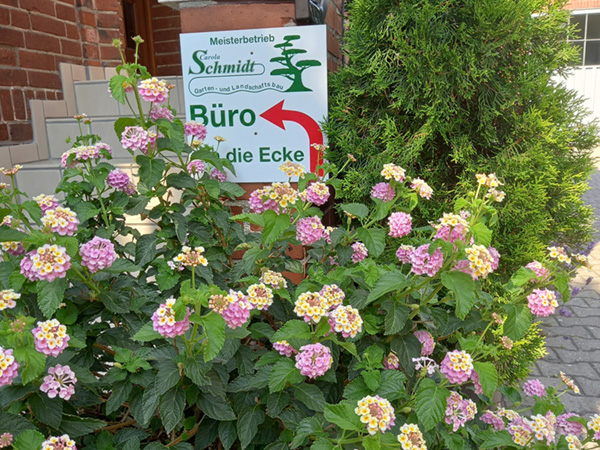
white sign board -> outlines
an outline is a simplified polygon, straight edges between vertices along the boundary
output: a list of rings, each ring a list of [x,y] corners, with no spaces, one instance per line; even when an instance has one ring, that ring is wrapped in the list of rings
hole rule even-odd
[[[287,181],[287,176],[277,168],[286,160],[304,164],[307,171],[314,171],[319,156],[310,144],[324,144],[320,124],[327,116],[327,94],[326,25],[306,26],[219,32],[181,34],[181,49],[186,111],[186,119],[204,123],[208,131],[207,141],[218,135],[226,139],[219,146],[219,153],[234,163],[237,176],[230,181],[240,182],[260,182]]]

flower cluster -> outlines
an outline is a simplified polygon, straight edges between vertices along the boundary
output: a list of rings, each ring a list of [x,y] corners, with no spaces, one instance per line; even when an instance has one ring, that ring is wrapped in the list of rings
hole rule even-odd
[[[599,440],[600,438],[600,415],[598,414],[594,414],[590,419],[587,424],[588,428],[594,431],[594,439]]]
[[[21,260],[20,265],[21,273],[31,281],[45,280],[51,282],[59,278],[64,278],[71,265],[69,256],[64,247],[54,245],[47,244],[35,250],[30,252]]]
[[[559,247],[551,246],[552,247],[548,247],[549,255],[550,258],[555,259],[562,263],[572,264],[571,263],[571,259],[568,255],[566,251],[563,247]]]
[[[19,365],[15,359],[13,355],[13,349],[6,349],[0,346],[0,386],[8,385],[12,383],[13,379],[17,377],[18,373]]]
[[[578,416],[573,413],[565,413],[560,415],[556,419],[556,428],[557,432],[565,436],[570,435],[582,435],[586,434],[586,429],[581,423],[568,420],[571,418],[577,418]]]
[[[153,329],[163,336],[173,338],[184,334],[190,328],[189,313],[189,309],[186,308],[186,314],[183,320],[179,321],[175,321],[175,312],[172,308],[176,302],[176,298],[168,298],[164,304],[160,304],[159,308],[154,312],[151,318],[153,323]]]
[[[391,184],[384,182],[380,182],[373,186],[370,194],[373,199],[379,199],[385,202],[388,202],[393,200],[395,196],[395,191]]]
[[[296,356],[296,362],[295,366],[299,369],[301,374],[310,378],[315,378],[324,375],[331,366],[333,361],[330,349],[322,344],[318,343],[314,344],[306,345],[300,348],[300,352]]]
[[[421,198],[430,199],[433,193],[432,189],[423,179],[416,178],[412,180],[411,187]]]
[[[418,358],[412,358],[413,363],[415,363],[415,370],[419,371],[425,369],[428,375],[432,375],[436,372],[434,371],[439,368],[439,365],[432,359],[428,357],[420,357]]]
[[[209,176],[210,178],[218,181],[223,182],[227,181],[227,175],[223,172],[216,168],[214,168],[210,171]]]
[[[412,219],[411,215],[403,212],[395,212],[390,215],[388,219],[389,229],[390,227],[389,235],[393,237],[399,238],[407,235],[411,232],[412,228]]]
[[[89,269],[92,274],[109,267],[110,267],[117,258],[117,255],[113,243],[106,239],[96,236],[94,238],[80,246],[81,264]]]
[[[74,147],[62,154],[61,159],[62,166],[66,168],[75,166],[76,162],[85,162],[85,161],[98,159],[103,156],[103,150],[107,152],[109,155],[112,154],[112,149],[108,144],[100,142],[94,145]]]
[[[473,369],[473,361],[471,355],[464,351],[454,350],[454,351],[447,353],[441,363],[440,372],[446,376],[451,383],[462,384],[470,379]]]
[[[495,188],[490,188],[486,194],[486,198],[492,198],[494,202],[500,203],[504,200],[506,195],[504,191],[499,190]]]
[[[398,357],[395,353],[391,352],[385,357],[384,356],[383,364],[385,369],[392,370],[398,369],[399,367],[399,359]]]
[[[319,293],[326,301],[328,310],[329,309],[336,307],[342,304],[345,298],[345,294],[342,289],[335,284],[330,285],[324,285]]]
[[[532,397],[536,396],[541,398],[545,396],[546,394],[545,386],[541,382],[540,380],[536,379],[532,379],[525,382],[523,386],[523,391],[527,396]]]
[[[64,351],[68,345],[70,337],[67,333],[66,326],[61,324],[58,320],[54,319],[42,322],[37,322],[37,327],[32,330],[34,338],[36,350],[46,355],[52,356],[56,357]]]
[[[273,348],[277,351],[283,356],[289,357],[298,352],[285,340],[280,340],[282,341],[277,341],[273,344]]]
[[[229,328],[234,329],[240,327],[245,323],[246,323],[250,316],[250,312],[253,308],[252,304],[248,300],[248,299],[242,292],[230,290],[228,295],[225,297],[226,305],[221,314]]]
[[[555,430],[556,418],[554,414],[550,411],[548,411],[545,416],[540,414],[535,415],[531,417],[528,421],[533,433],[536,440],[541,441],[545,440],[547,445],[551,445],[554,440],[556,434]]]
[[[305,246],[314,244],[319,240],[325,237],[325,228],[322,223],[320,218],[316,216],[299,219],[296,225],[296,238]]]
[[[151,140],[149,133],[143,128],[138,126],[130,126],[125,128],[121,136],[121,143],[124,148],[134,151],[138,150],[147,153],[148,146]]]
[[[518,415],[514,420],[511,420],[507,427],[510,434],[514,443],[522,446],[526,446],[528,442],[532,439],[532,430],[530,424],[525,420]]]
[[[540,317],[545,317],[549,316],[555,312],[556,307],[558,307],[558,303],[554,292],[547,289],[534,289],[532,293],[527,296],[528,306],[532,313],[533,314]]]
[[[155,121],[159,119],[165,119],[169,121],[173,121],[174,117],[173,113],[168,107],[164,106],[159,106],[153,105],[149,112],[149,117]]]
[[[48,375],[44,377],[43,382],[39,389],[47,394],[49,398],[55,398],[57,395],[64,400],[69,400],[75,392],[75,384],[77,383],[77,379],[74,373],[69,366],[63,366],[57,363],[57,365],[48,369]]]
[[[435,346],[435,342],[432,335],[428,331],[424,330],[414,331],[414,336],[419,340],[422,345],[421,356],[428,356],[432,354]]]
[[[411,263],[411,259],[413,254],[415,250],[415,247],[408,245],[402,244],[404,245],[400,245],[400,246],[396,252],[396,255],[400,262],[405,263]]]
[[[7,447],[11,445],[13,440],[13,435],[7,432],[6,432],[1,435],[0,436],[0,448],[4,448]]]
[[[525,267],[530,269],[533,270],[537,278],[541,280],[546,280],[549,276],[550,274],[548,270],[543,266],[541,262],[534,260],[526,265]]]
[[[437,230],[434,239],[442,239],[445,241],[454,243],[457,240],[465,241],[469,228],[467,221],[459,215],[451,213],[444,213],[442,218],[438,220],[439,224],[431,224]]]
[[[3,167],[0,167],[0,172],[6,176],[14,176],[23,166],[19,164],[17,164],[12,167],[13,168],[7,169]]]
[[[350,247],[353,249],[353,253],[351,257],[351,261],[354,263],[357,263],[363,260],[368,257],[368,251],[365,245],[361,242],[356,242]]]
[[[22,242],[18,241],[3,241],[5,242],[0,242],[0,246],[2,250],[16,256],[22,255],[25,251],[25,247],[24,247]],[[2,220],[1,225],[12,226],[13,222],[13,217],[10,215],[6,215]]]
[[[426,442],[417,424],[404,424],[400,429],[400,434],[396,437],[401,445],[402,450],[427,450]]]
[[[392,163],[389,163],[384,165],[380,175],[383,176],[385,180],[389,180],[393,179],[397,182],[404,182],[406,172],[403,168]]]
[[[56,198],[52,195],[41,194],[33,198],[41,209],[44,214],[48,210],[56,208],[59,204]]]
[[[72,236],[76,232],[79,221],[76,214],[68,208],[59,206],[54,209],[48,209],[44,214],[41,219],[44,226],[49,227],[51,231],[57,233],[62,236]]]
[[[498,431],[503,430],[505,426],[503,419],[501,417],[490,411],[486,411],[480,418],[483,422],[487,424],[492,425],[495,430]]]
[[[254,308],[260,310],[266,310],[272,305],[273,301],[273,296],[272,289],[262,283],[260,284],[254,284],[248,287],[247,291],[248,291],[247,299]]]
[[[447,407],[445,413],[445,422],[450,425],[452,425],[452,431],[455,432],[465,424],[468,420],[473,420],[477,411],[476,404],[472,401],[467,399],[463,399],[461,395],[454,391],[453,390],[447,400]]]
[[[172,261],[173,262],[169,265],[173,268],[177,268],[190,267],[194,268],[199,265],[206,266],[208,265],[208,261],[203,254],[205,250],[202,246],[195,247],[194,249],[188,246],[182,246],[182,252],[177,255]]]
[[[344,306],[340,305],[333,310],[329,312],[329,322],[332,331],[341,333],[344,338],[352,337],[353,338],[362,331],[362,327],[363,321],[357,309],[350,306]]]
[[[466,267],[462,264],[457,263],[456,268],[470,274],[474,280],[481,278],[485,278],[497,268],[499,256],[498,254],[496,259],[487,248],[481,245],[473,245],[465,249],[465,252],[467,256],[468,264]]]
[[[298,197],[298,193],[288,182],[280,183],[276,182],[256,190],[252,192],[249,200],[251,212],[258,213],[271,209],[279,213],[281,207],[284,211],[290,206],[296,203]]]
[[[560,372],[561,381],[571,390],[576,394],[580,394],[580,391],[579,387],[575,384],[573,380],[567,376],[562,372]]]
[[[424,244],[414,250],[410,255],[410,262],[412,265],[411,271],[417,275],[421,275],[425,274],[432,277],[441,269],[443,262],[443,256],[441,251],[438,247],[431,255],[429,252],[429,248],[430,244]]]
[[[479,185],[485,186],[489,188],[495,188],[500,186],[503,185],[498,179],[494,172],[488,175],[484,174],[476,174],[476,179]]]
[[[130,196],[135,194],[135,187],[133,183],[127,174],[119,169],[114,169],[109,172],[106,180],[108,185],[116,190],[124,192]]]
[[[42,444],[41,450],[77,450],[75,442],[66,434],[59,437],[51,436],[45,441]]]
[[[388,400],[378,396],[368,396],[358,401],[358,405],[355,409],[355,413],[360,416],[361,422],[367,425],[367,428],[370,435],[374,435],[379,431],[384,432],[392,427],[395,422],[395,418],[394,409]]]
[[[312,322],[316,324],[320,321],[320,319],[328,314],[329,308],[327,299],[318,292],[303,292],[298,298],[295,303],[294,311],[298,316],[303,318],[307,322]]]
[[[7,289],[9,290],[4,290],[0,291],[0,312],[7,309],[11,309],[16,307],[16,300],[20,299],[21,294],[17,293],[11,289]]]
[[[205,141],[207,134],[206,126],[205,128],[204,124],[193,121],[185,123],[184,127],[184,131],[186,136],[192,136],[192,138],[201,141]]]
[[[303,201],[312,203],[318,206],[325,204],[329,198],[330,194],[328,186],[320,181],[316,181],[309,184],[304,191],[300,193],[300,197]]]
[[[289,161],[287,161],[280,165],[279,169],[283,172],[290,178],[295,176],[301,178],[305,175],[305,169],[303,165]]]
[[[581,442],[577,436],[573,435],[569,435],[565,438],[568,444],[568,449],[571,450],[579,450],[583,448],[583,446]]]
[[[264,284],[269,285],[274,289],[282,289],[287,287],[287,282],[281,273],[269,270],[265,270],[262,275],[259,281]]]
[[[167,82],[164,80],[160,80],[154,77],[142,80],[138,83],[138,91],[141,97],[146,101],[161,104],[166,102],[168,98],[169,94],[169,88]]]
[[[200,160],[196,159],[191,161],[187,164],[187,169],[188,173],[198,179],[203,175],[206,170],[206,166],[204,162]]]

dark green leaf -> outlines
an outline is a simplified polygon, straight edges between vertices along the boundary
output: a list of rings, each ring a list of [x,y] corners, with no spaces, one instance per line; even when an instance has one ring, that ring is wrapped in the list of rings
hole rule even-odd
[[[282,340],[289,340],[294,338],[301,339],[310,339],[312,335],[308,323],[298,320],[289,320],[270,338],[271,342],[276,342]]]
[[[312,450],[331,450],[335,449],[333,444],[330,440],[323,438],[319,438],[314,442],[310,448]]]
[[[424,378],[420,385],[415,398],[415,411],[419,419],[420,424],[422,424],[425,431],[429,431],[442,421],[446,407],[446,398],[451,394],[447,389],[437,385],[435,381],[429,378]]]
[[[363,431],[364,426],[362,424],[358,415],[354,412],[355,406],[347,402],[343,402],[338,404],[326,404],[324,415],[326,420],[331,423],[338,425],[342,430],[359,431]]]
[[[522,339],[530,328],[532,321],[531,313],[528,307],[524,305],[516,305],[508,304],[503,306],[507,314],[507,317],[504,324],[504,331],[507,336],[514,341]]]
[[[441,275],[442,284],[448,289],[454,293],[456,304],[456,316],[463,321],[475,303],[475,285],[471,275],[458,271],[452,271],[450,272],[443,272]]]
[[[418,358],[420,355],[422,346],[419,340],[412,334],[409,334],[404,336],[393,338],[391,345],[392,351],[398,356],[400,364],[408,376],[412,376],[415,372],[413,358]]]
[[[382,301],[382,307],[387,313],[385,317],[385,335],[396,334],[402,330],[409,317],[411,311],[409,307],[397,301],[391,300]]]
[[[489,449],[499,447],[516,447],[509,432],[505,430],[500,431],[496,432],[488,430],[478,432],[478,438],[483,439],[483,443],[479,444],[478,448],[483,449]]]
[[[198,182],[188,174],[183,172],[173,173],[169,174],[166,178],[167,185],[176,188],[180,189],[189,188],[194,188],[198,186]]]
[[[221,350],[225,342],[225,322],[222,316],[212,311],[202,318],[201,325],[203,326],[207,341],[204,353],[204,360],[209,361],[215,358]]]
[[[13,443],[14,450],[36,450],[41,448],[43,443],[47,439],[41,433],[35,430],[30,429],[19,433]],[[10,430],[11,433],[15,433],[14,430]]]
[[[4,413],[0,412],[0,435],[6,433],[10,433],[14,436],[26,430],[31,429],[35,429],[35,426],[31,422],[21,415],[17,415],[8,413]],[[0,395],[4,394],[2,392]]]
[[[325,405],[325,398],[322,391],[316,386],[312,384],[302,383],[294,387],[295,397],[304,404],[311,409],[315,411],[320,412],[324,411]]]
[[[475,370],[479,376],[479,380],[483,391],[486,396],[491,399],[495,391],[498,384],[498,375],[495,367],[493,363],[489,362],[474,362],[473,364]]]
[[[204,362],[200,360],[193,358],[189,358],[184,362],[184,367],[185,375],[192,380],[192,382],[198,386],[203,386],[210,385],[211,383],[209,378],[207,378],[206,373],[210,370],[210,366]]]
[[[386,294],[395,291],[399,291],[407,285],[406,277],[399,271],[390,271],[392,272],[387,272],[381,276],[375,284],[367,298],[367,304],[371,303]]]
[[[352,203],[348,204],[342,204],[341,207],[342,210],[362,220],[365,219],[369,212],[369,208],[366,205],[358,203]]]
[[[258,426],[264,422],[265,414],[259,404],[251,408],[246,408],[241,412],[240,417],[237,423],[237,428],[241,449],[245,449],[252,441],[258,430]]]
[[[153,325],[150,321],[142,326],[138,332],[132,337],[132,339],[141,342],[148,342],[157,339],[164,339],[158,332],[153,329]]]
[[[379,228],[358,228],[356,231],[360,240],[362,241],[367,248],[369,253],[369,256],[375,258],[381,255],[385,248],[385,242],[386,234],[384,230]]]
[[[116,411],[121,407],[123,403],[127,401],[131,392],[132,388],[132,383],[128,380],[114,382],[111,386],[112,393],[106,404],[106,414],[109,415]]]
[[[186,243],[187,239],[188,228],[185,217],[180,213],[173,213],[173,221],[175,228],[176,234],[178,239],[182,244]]]
[[[84,202],[79,202],[74,205],[73,209],[77,215],[78,219],[82,223],[96,216],[100,213],[100,209],[96,208],[92,203]]]
[[[275,364],[271,373],[269,381],[269,388],[270,392],[276,392],[285,388],[288,383],[293,384],[301,382],[304,378],[300,373],[300,372],[295,366],[293,360],[287,358],[279,361]]]
[[[291,223],[290,216],[284,213],[278,214],[272,210],[268,210],[262,213],[264,220],[264,226],[261,234],[262,242],[266,245],[270,245],[280,239],[283,233],[290,227]]]
[[[42,312],[46,318],[50,319],[54,314],[64,299],[64,294],[67,284],[65,278],[59,278],[51,282],[43,280],[37,282],[36,287],[38,295],[38,304]]]
[[[158,184],[162,178],[163,174],[166,168],[166,164],[164,160],[152,158],[144,155],[136,155],[136,162],[140,165],[139,170],[140,182],[143,182],[146,187],[151,188]]]
[[[147,234],[149,235],[144,235],[137,239],[135,254],[135,261],[138,266],[142,267],[153,261],[156,256],[156,248],[158,237],[156,234]]]
[[[278,391],[280,392],[270,393],[267,398],[267,407],[269,416],[274,417],[278,417],[281,412],[288,406],[290,405],[290,395],[283,391]]]
[[[50,399],[44,394],[38,393],[29,397],[29,404],[36,418],[41,422],[55,429],[58,429],[61,423],[63,411],[63,400],[59,398]]]
[[[140,269],[140,267],[136,265],[131,261],[125,258],[117,258],[109,268],[103,269],[106,272],[113,273],[117,273],[119,274],[125,272],[138,272]]]
[[[236,420],[235,414],[231,406],[225,398],[215,396],[210,394],[202,393],[197,401],[197,407],[210,418],[221,421],[229,421]]]
[[[15,241],[22,242],[29,236],[25,233],[9,227],[3,224],[0,228],[0,242]]]
[[[166,392],[162,397],[159,406],[159,411],[163,425],[167,433],[169,433],[176,427],[179,422],[183,420],[183,415],[185,404],[185,394],[182,388],[178,387],[179,388],[174,388]]]
[[[59,429],[64,433],[68,434],[72,438],[77,438],[91,433],[106,426],[106,422],[89,418],[82,418],[78,416],[68,415],[64,415]]]
[[[407,379],[406,375],[403,372],[395,370],[384,370],[381,374],[381,384],[376,393],[378,395],[391,401],[401,398],[405,395],[406,391],[405,383]]]
[[[229,450],[233,445],[237,437],[237,430],[235,421],[226,421],[219,424],[218,434],[221,441],[222,445],[225,450]]]

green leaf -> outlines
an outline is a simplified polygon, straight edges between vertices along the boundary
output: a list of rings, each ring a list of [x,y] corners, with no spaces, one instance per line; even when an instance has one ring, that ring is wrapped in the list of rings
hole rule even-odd
[[[415,411],[419,419],[420,424],[422,424],[425,431],[429,431],[442,421],[446,407],[446,398],[451,394],[447,389],[437,385],[435,381],[429,378],[424,378],[420,385],[415,398]]]
[[[504,331],[507,336],[514,341],[522,339],[530,328],[532,321],[532,316],[528,307],[524,305],[516,305],[508,304],[503,306],[507,314],[507,317],[504,324]]]
[[[29,200],[22,203],[22,208],[28,212],[33,221],[39,225],[41,225],[42,210],[41,209],[37,202],[33,200]]]
[[[270,417],[278,417],[285,408],[290,405],[290,395],[283,391],[281,391],[274,393],[270,393],[267,398],[267,407]]]
[[[392,351],[398,356],[400,364],[404,371],[408,376],[412,376],[415,372],[413,358],[418,358],[420,355],[422,346],[419,340],[412,334],[409,334],[401,337],[397,337],[392,340],[391,347]]]
[[[135,253],[135,261],[138,266],[142,267],[153,261],[156,256],[156,248],[158,237],[155,233],[141,236],[137,239]]]
[[[110,78],[109,84],[110,92],[113,99],[122,104],[125,104],[126,100],[126,94],[124,85],[128,79],[123,75],[115,75]]]
[[[454,293],[456,304],[456,316],[463,321],[475,303],[475,285],[471,275],[458,271],[452,271],[450,272],[443,272],[441,275],[442,284],[448,289]]]
[[[293,360],[288,358],[279,361],[275,364],[271,373],[269,381],[269,388],[270,392],[277,392],[283,390],[288,383],[293,384],[298,383],[304,380],[304,376],[301,375],[299,370],[295,366]]]
[[[81,223],[82,223],[96,216],[100,213],[100,209],[96,208],[92,203],[84,202],[80,202],[74,205],[73,209],[77,215],[77,217]]]
[[[291,448],[295,448],[299,446],[304,442],[306,438],[312,435],[322,432],[323,428],[322,419],[315,415],[308,417],[306,417],[299,422],[296,430],[295,431],[295,436],[290,445]]]
[[[106,404],[106,414],[109,415],[118,410],[128,399],[133,387],[132,383],[128,380],[124,380],[115,382],[111,386],[111,390],[112,392]]]
[[[473,234],[474,238],[476,244],[485,246],[487,249],[491,244],[492,232],[483,222],[478,222],[470,228],[470,229]]]
[[[185,394],[182,387],[174,388],[162,395],[159,407],[159,411],[163,425],[167,433],[171,432],[183,418],[185,403]]]
[[[202,318],[201,325],[203,326],[207,341],[204,353],[204,360],[207,361],[214,359],[221,350],[225,342],[225,329],[226,323],[222,316],[212,311]]]
[[[265,419],[265,414],[259,404],[251,408],[246,408],[241,412],[240,417],[237,423],[237,428],[241,449],[245,449],[252,441],[258,431],[258,427]]]
[[[396,270],[394,271],[384,273],[377,281],[369,294],[367,298],[367,305],[378,299],[384,295],[394,291],[398,291],[402,289],[407,285],[407,281],[405,275]]]
[[[220,183],[220,187],[221,191],[227,194],[233,198],[242,197],[245,193],[245,189],[239,185],[231,182],[226,181]]]
[[[72,438],[77,438],[92,433],[97,430],[106,426],[106,422],[99,420],[88,418],[82,418],[78,416],[64,415],[59,429],[64,433],[68,434]]]
[[[197,407],[209,417],[215,420],[224,421],[229,421],[236,420],[236,416],[232,408],[227,399],[210,394],[202,393],[197,401]]]
[[[411,311],[409,307],[397,301],[391,300],[387,300],[382,303],[382,307],[387,313],[385,317],[385,335],[396,334],[402,330],[408,319]]]
[[[509,432],[504,430],[497,432],[486,430],[478,432],[478,437],[483,439],[483,443],[479,444],[478,448],[483,449],[487,449],[499,447],[503,447],[507,446],[511,448],[516,447]]]
[[[137,272],[141,270],[139,266],[136,265],[131,261],[125,258],[117,258],[110,267],[103,269],[103,271],[110,273],[117,273],[119,274],[125,272]]]
[[[323,438],[318,438],[312,445],[310,449],[313,450],[331,450],[335,447],[331,441],[327,439]]]
[[[341,209],[345,212],[357,217],[361,220],[365,219],[369,213],[369,209],[366,205],[358,203],[351,203],[349,204],[342,204]]]
[[[22,432],[17,436],[13,443],[14,450],[34,450],[41,449],[43,442],[47,439],[41,433],[35,430],[30,429]],[[10,431],[14,434],[14,429]]]
[[[126,127],[135,126],[139,124],[135,118],[127,117],[120,117],[115,121],[114,128],[116,134],[119,141],[121,140],[124,131]]]
[[[43,280],[37,282],[36,287],[38,298],[38,304],[42,312],[46,318],[50,319],[63,301],[66,287],[66,278],[59,278],[51,282]]]
[[[184,172],[177,173],[172,173],[167,176],[166,179],[167,186],[173,187],[178,189],[193,188],[197,187],[198,182],[188,174]]]
[[[372,435],[364,436],[366,437],[362,440],[362,444],[365,450],[381,450],[380,436],[378,432],[376,435]]]
[[[262,242],[266,245],[270,245],[280,239],[284,232],[290,227],[291,223],[290,217],[287,213],[279,214],[272,210],[268,210],[262,213],[264,220],[264,227],[261,233]]]
[[[135,197],[131,197],[128,202],[126,211],[125,212],[130,215],[136,215],[144,212],[146,207],[149,202],[149,198],[142,196]]]
[[[378,395],[391,401],[404,397],[406,390],[405,383],[407,379],[406,375],[402,372],[397,370],[385,370],[381,372],[381,385],[376,392]]]
[[[360,373],[367,386],[370,390],[375,391],[380,388],[381,382],[381,372],[377,370],[365,370]]]
[[[338,404],[326,404],[325,409],[324,416],[327,421],[338,426],[343,430],[358,431],[363,431],[364,427],[360,421],[359,416],[354,412],[355,406],[347,402],[342,402]]]
[[[301,339],[310,339],[312,335],[309,325],[306,322],[298,320],[288,320],[270,339],[272,343],[282,340],[289,340],[294,338]]]
[[[175,228],[176,234],[178,239],[182,244],[186,243],[187,239],[188,228],[187,225],[186,220],[183,214],[179,213],[173,213],[173,221]]]
[[[204,374],[210,370],[210,366],[203,361],[193,358],[188,358],[184,363],[184,371],[186,376],[192,380],[192,382],[198,386],[204,386],[212,384],[211,383],[210,379]]]
[[[17,230],[9,227],[3,224],[0,228],[0,242],[14,241],[23,242],[28,236],[27,234]]]
[[[32,395],[27,399],[35,417],[41,422],[55,429],[58,429],[61,423],[63,412],[63,400],[59,398],[50,399],[44,394],[39,393]]]
[[[150,321],[142,326],[138,332],[132,337],[133,340],[141,342],[148,342],[157,339],[164,339],[158,332],[153,329],[153,325]]]
[[[166,167],[165,161],[161,159],[156,159],[143,155],[136,155],[136,162],[140,165],[139,171],[140,181],[149,188],[151,188],[158,184],[161,180]]]
[[[483,391],[486,396],[491,399],[495,391],[498,384],[498,375],[495,367],[493,363],[489,362],[474,362],[473,364],[475,370],[479,376],[480,383]]]
[[[385,248],[385,243],[386,233],[383,229],[377,228],[373,228],[369,229],[365,228],[358,228],[356,231],[360,239],[368,249],[369,256],[375,258],[381,255]]]
[[[0,435],[6,433],[10,433],[14,436],[24,431],[29,429],[34,430],[35,426],[28,420],[24,417],[20,415],[5,413],[0,412]]]
[[[34,347],[26,346],[28,347],[16,347],[14,350],[14,356],[20,365],[21,366],[20,373],[23,384],[27,384],[36,379],[43,373],[46,362],[46,356],[42,353],[38,352]]]
[[[325,398],[322,391],[318,387],[314,385],[305,383],[302,383],[294,387],[295,394],[295,398],[302,402],[308,407],[313,410],[319,412],[323,412],[325,408]]]
[[[229,421],[225,422],[221,422],[219,425],[218,434],[222,445],[225,450],[229,450],[233,445],[237,437],[237,432],[236,423],[233,421]]]
[[[259,214],[251,213],[244,213],[242,214],[236,215],[229,218],[229,220],[234,221],[247,222],[264,228],[265,223],[263,215]]]
[[[530,281],[536,278],[536,275],[534,271],[530,269],[525,267],[521,267],[513,274],[509,282],[508,286],[512,285],[518,287],[522,286],[526,284]]]

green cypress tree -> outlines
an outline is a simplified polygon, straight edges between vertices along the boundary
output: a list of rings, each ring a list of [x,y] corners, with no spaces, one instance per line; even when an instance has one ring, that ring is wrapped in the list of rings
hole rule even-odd
[[[433,198],[419,214],[431,221],[448,209],[448,200],[473,186],[477,172],[495,173],[505,181],[506,201],[500,206],[499,225],[495,232],[495,244],[503,255],[502,269],[511,270],[540,256],[551,241],[577,246],[590,241],[592,212],[581,199],[593,168],[591,151],[598,143],[596,123],[585,123],[587,113],[580,99],[556,80],[567,74],[577,54],[567,41],[569,12],[563,9],[566,1],[544,0],[352,0],[349,5],[349,28],[345,37],[350,64],[331,77],[330,116],[326,125],[331,149],[328,159],[341,164],[351,152],[358,161],[350,165],[336,195],[345,202],[358,201],[369,195],[371,186],[381,180],[379,173],[384,162],[394,162],[406,168],[410,175],[423,178],[436,190]]]

